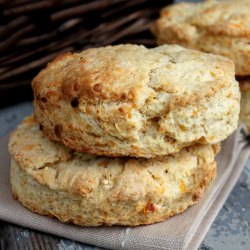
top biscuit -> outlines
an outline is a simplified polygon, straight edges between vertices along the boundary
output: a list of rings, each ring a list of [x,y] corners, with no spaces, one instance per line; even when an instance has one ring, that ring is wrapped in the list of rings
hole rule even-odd
[[[159,44],[178,44],[188,48],[190,48],[222,55],[230,58],[236,63],[236,75],[240,75],[242,76],[250,74],[250,48],[249,44],[250,40],[250,0],[224,1],[215,1],[211,0],[200,3],[180,3],[164,8],[161,12],[160,18],[157,21],[153,31],[157,37]]]
[[[214,144],[224,139],[236,129],[239,112],[239,101],[240,97],[238,83],[235,79],[234,64],[228,59],[223,57],[185,49],[179,46],[167,45],[151,49],[135,45],[120,45],[89,49],[79,53],[59,56],[35,77],[32,83],[35,98],[34,103],[36,120],[40,123],[44,134],[52,140],[63,142],[66,146],[79,152],[89,152],[97,155],[116,156],[132,156],[149,158],[178,152],[184,147],[197,143]]]

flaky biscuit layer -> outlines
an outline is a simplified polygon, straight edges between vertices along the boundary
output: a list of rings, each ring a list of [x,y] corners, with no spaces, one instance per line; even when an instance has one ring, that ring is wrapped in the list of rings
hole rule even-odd
[[[190,48],[222,55],[232,59],[236,65],[236,75],[250,75],[250,4],[249,0],[225,1],[218,1],[210,0],[200,3],[180,3],[166,7],[161,12],[160,18],[156,22],[152,32],[157,36],[158,44],[178,44],[188,48]]]
[[[86,50],[80,53],[62,55],[53,61],[35,77],[32,83],[35,98],[34,103],[36,119],[41,126],[43,133],[53,141],[60,141],[70,148],[79,152],[86,152],[99,155],[114,156],[129,156],[150,158],[177,152],[184,147],[198,143],[209,144],[215,144],[229,136],[237,127],[240,97],[238,84],[235,79],[234,65],[230,60],[222,57],[190,50],[177,46],[162,46],[151,49],[136,45],[120,45]]]
[[[126,225],[133,226],[143,224],[149,224],[161,221],[177,213],[184,211],[187,207],[196,203],[203,194],[216,175],[216,164],[214,158],[219,149],[217,145],[198,145],[189,147],[176,154],[154,159],[116,158],[100,157],[87,154],[74,153],[62,145],[48,140],[41,132],[38,125],[32,116],[27,118],[23,122],[11,136],[9,144],[9,150],[12,157],[11,164],[11,181],[13,196],[28,208],[37,213],[55,217],[64,222],[71,222],[79,225],[88,226],[111,225]]]

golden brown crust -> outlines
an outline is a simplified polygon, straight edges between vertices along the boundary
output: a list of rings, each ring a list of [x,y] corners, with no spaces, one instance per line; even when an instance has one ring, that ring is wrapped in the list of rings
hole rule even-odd
[[[23,205],[35,212],[44,215],[53,216],[64,222],[69,222],[86,226],[113,225],[128,225],[133,226],[143,224],[149,224],[161,221],[175,214],[183,211],[189,206],[195,204],[205,191],[215,176],[216,166],[214,161],[215,153],[212,145],[198,145],[186,148],[177,154],[153,159],[119,158],[110,158],[70,152],[64,147],[52,142],[45,138],[39,129],[38,124],[33,123],[31,117],[25,120],[11,136],[9,144],[9,149],[12,157],[11,166],[11,181],[13,196],[19,200]]]
[[[179,44],[186,47],[222,55],[230,58],[236,63],[236,75],[250,75],[250,49],[249,45],[250,39],[250,5],[248,0],[214,1],[212,0],[201,3],[180,3],[164,8],[161,12],[161,16],[157,21],[153,29],[153,32],[157,37],[159,44]]]
[[[51,218],[56,218],[64,223],[71,223],[76,224],[82,226],[111,226],[115,225],[130,226],[147,225],[155,223],[161,222],[169,218],[185,211],[188,207],[196,204],[202,197],[212,183],[216,176],[216,162],[207,167],[206,176],[200,183],[195,190],[186,197],[186,202],[181,204],[182,200],[176,200],[176,203],[173,207],[174,211],[167,211],[165,215],[161,215],[159,216],[155,213],[160,212],[154,209],[148,209],[148,203],[153,204],[150,200],[146,203],[142,210],[138,212],[134,210],[130,217],[129,217],[127,221],[122,218],[109,218],[110,215],[105,211],[97,223],[97,225],[95,220],[91,220],[91,217],[86,220],[82,215],[81,217],[81,212],[84,213],[84,211],[79,211],[75,216],[67,215],[60,211],[52,212],[53,208],[49,210],[43,209],[44,203],[48,203],[47,197],[53,197],[50,201],[54,199],[53,191],[47,191],[48,194],[44,195],[40,195],[43,197],[33,197],[33,194],[27,194],[28,197],[24,197],[24,193],[19,188],[19,197],[15,191],[19,185],[18,181],[25,179],[25,183],[32,183],[34,180],[29,176],[23,176],[24,171],[23,170],[16,176],[16,174],[13,174],[18,166],[12,165],[12,180],[16,182],[12,184],[12,193],[16,200],[17,200],[24,206],[33,212],[37,213],[43,216],[47,216]],[[33,191],[40,193],[40,189],[43,191],[44,187],[38,184],[38,186],[36,187],[37,182],[35,185],[29,186],[27,184],[26,189],[28,190],[32,188]],[[77,201],[69,199],[71,204]],[[121,214],[125,211],[117,211],[117,214],[121,213]],[[38,191],[33,188],[38,188]],[[17,181],[16,177],[20,180]]]
[[[144,98],[154,97],[154,91],[164,90],[167,93],[174,93],[172,102],[172,106],[184,106],[193,102],[200,98],[212,96],[222,88],[230,85],[230,80],[222,81],[221,74],[232,76],[234,69],[233,63],[221,57],[208,55],[195,51],[187,50],[177,46],[164,46],[152,49],[147,49],[143,46],[131,45],[119,45],[88,49],[80,53],[76,54],[67,53],[59,56],[48,64],[47,68],[41,71],[33,80],[32,85],[35,96],[40,101],[45,103],[53,100],[55,92],[59,102],[60,98],[71,102],[73,98],[77,98],[79,103],[98,104],[103,101],[108,103],[118,101],[127,102],[137,106],[139,105],[143,94],[147,95]],[[201,82],[208,80],[212,81],[203,86],[203,92],[200,91],[198,82],[192,83],[197,85],[192,88],[181,81],[181,71],[188,70],[180,66],[185,63],[185,67],[195,59],[203,71],[213,70],[213,77],[209,78],[200,79]],[[182,89],[176,83],[172,83],[168,77],[163,74],[177,73],[176,67],[180,68],[179,71],[180,75],[178,79]],[[191,76],[195,77],[195,72],[189,72]],[[155,79],[149,78],[159,78],[157,83]],[[194,70],[191,65],[189,70]]]
[[[187,50],[178,46],[163,46],[152,49],[148,49],[143,46],[131,45],[120,45],[86,50],[77,54],[69,54],[62,56],[51,63],[35,77],[32,83],[35,98],[34,103],[36,120],[41,124],[45,135],[53,141],[59,141],[73,150],[101,155],[114,156],[130,156],[150,158],[177,152],[184,147],[198,142],[205,143],[216,143],[224,139],[236,128],[239,109],[239,93],[238,84],[235,80],[233,63],[228,59],[195,51]]]

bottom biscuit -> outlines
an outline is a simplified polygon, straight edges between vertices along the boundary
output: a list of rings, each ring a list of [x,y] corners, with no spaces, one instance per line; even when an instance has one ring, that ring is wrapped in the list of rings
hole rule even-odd
[[[13,197],[17,199],[27,208],[39,214],[57,218],[61,221],[85,226],[118,225],[136,226],[142,224],[149,224],[162,221],[169,217],[181,212],[197,202],[204,193],[216,175],[216,164],[214,160],[218,147],[210,145],[197,145],[186,148],[176,154],[153,159],[119,158],[109,158],[71,152],[62,145],[50,141],[41,133],[32,116],[25,120],[11,136],[9,144],[9,149],[12,156],[11,165],[11,182]]]

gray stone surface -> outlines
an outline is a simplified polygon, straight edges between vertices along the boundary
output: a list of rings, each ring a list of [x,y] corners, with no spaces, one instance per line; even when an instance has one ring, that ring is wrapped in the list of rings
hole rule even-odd
[[[245,250],[250,249],[250,160],[248,160],[247,164],[240,178],[237,183],[223,207],[211,227],[200,249],[230,249]]]
[[[248,162],[240,178],[220,212],[212,225],[199,250],[250,250],[250,159]],[[32,113],[33,108],[31,103],[24,103],[15,106],[0,110],[0,136],[5,135],[15,128],[18,123],[20,123],[24,116]],[[102,248],[88,246],[80,243],[64,239],[59,239],[57,245],[58,250],[99,250]],[[28,236],[31,230],[25,230],[25,235],[21,229],[20,234],[20,238]]]

